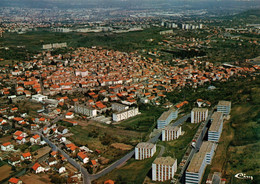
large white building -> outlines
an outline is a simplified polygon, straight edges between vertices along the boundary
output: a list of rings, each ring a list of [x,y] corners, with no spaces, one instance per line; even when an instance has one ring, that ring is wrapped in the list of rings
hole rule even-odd
[[[132,109],[127,109],[129,110],[119,112],[113,113],[113,121],[118,122],[129,118],[134,116],[138,115],[139,111],[139,109],[137,108],[130,108]]]
[[[172,108],[167,111],[162,113],[162,114],[157,121],[157,128],[159,129],[163,128],[167,125],[173,120],[177,119],[178,115],[178,110],[174,108]]]
[[[160,181],[162,182],[168,180],[173,179],[174,175],[177,170],[177,160],[170,157],[160,157],[155,159],[152,165],[152,180],[155,181]]]
[[[191,112],[191,123],[198,123],[202,122],[206,120],[208,116],[208,109],[206,108],[193,108]]]
[[[39,102],[43,102],[43,101],[48,99],[48,97],[44,95],[38,94],[34,95],[32,95],[32,100]]]
[[[209,127],[208,138],[209,141],[218,142],[222,132],[223,126],[223,113],[221,112],[214,112],[211,118],[212,123],[211,124],[210,129]]]
[[[211,142],[207,141],[203,142],[200,149],[198,153],[195,153],[195,154],[191,160],[191,161],[186,171],[185,180],[185,184],[200,184],[202,179],[202,177],[206,168],[207,164],[210,164],[213,157],[214,156],[215,144]]]
[[[77,103],[75,103],[74,108],[74,112],[77,113],[85,115],[90,117],[94,117],[97,116],[97,110],[91,107],[85,106],[86,105],[81,105]]]
[[[181,126],[173,126],[169,125],[165,127],[164,127],[162,131],[162,141],[169,141],[174,139],[178,139],[178,138],[181,134]]]
[[[218,105],[217,106],[217,112],[222,112],[224,116],[225,114],[225,116],[229,115],[229,114],[231,110],[231,102],[229,101],[219,101]]]
[[[142,142],[138,144],[135,148],[135,159],[137,160],[141,160],[152,157],[155,153],[156,151],[156,144],[149,143],[145,142]]]
[[[112,107],[111,105],[113,111],[115,111],[120,112],[125,111],[129,109],[129,106],[118,103],[112,103]]]

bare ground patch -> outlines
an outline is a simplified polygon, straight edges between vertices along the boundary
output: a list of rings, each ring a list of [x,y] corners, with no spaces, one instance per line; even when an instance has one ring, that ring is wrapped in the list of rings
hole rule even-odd
[[[124,151],[131,150],[132,150],[133,146],[122,143],[115,143],[111,144],[111,146],[117,149],[124,150]]]

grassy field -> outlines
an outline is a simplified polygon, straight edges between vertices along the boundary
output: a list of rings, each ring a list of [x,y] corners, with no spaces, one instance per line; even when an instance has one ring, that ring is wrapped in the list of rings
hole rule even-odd
[[[143,183],[144,179],[148,173],[149,176],[152,164],[155,159],[159,153],[160,151],[160,147],[157,147],[157,150],[155,155],[151,158],[139,161],[135,160],[136,159],[132,158],[123,166],[119,169],[116,169],[111,172],[103,177],[99,178],[98,180],[93,182],[94,184],[95,182],[98,184],[103,184],[103,182],[109,179],[116,181],[116,183],[138,184],[139,184]]]
[[[257,87],[252,87],[251,93],[247,95],[250,95],[252,100],[244,103],[238,103],[232,107],[231,115],[231,119],[225,122],[222,135],[214,158],[212,163],[211,172],[216,172],[214,171],[222,172],[224,178],[228,179],[228,183],[259,183],[260,181],[259,172],[260,174],[260,107],[260,99],[259,86]],[[241,172],[246,173],[246,174],[254,177],[254,181],[244,180],[246,181],[235,179],[234,175]]]
[[[116,143],[126,143],[124,144],[135,146],[139,141],[141,137],[141,133],[133,131],[120,129],[121,128],[116,128],[112,126],[110,126],[99,124],[92,123],[87,126],[84,127],[78,126],[71,127],[70,130],[74,135],[72,135],[69,139],[74,143],[77,145],[87,145],[90,149],[95,150],[97,149],[101,151],[103,156],[109,159],[111,160],[109,161],[114,161],[118,159],[127,152],[119,149],[115,149],[115,148],[111,146],[111,144]]]

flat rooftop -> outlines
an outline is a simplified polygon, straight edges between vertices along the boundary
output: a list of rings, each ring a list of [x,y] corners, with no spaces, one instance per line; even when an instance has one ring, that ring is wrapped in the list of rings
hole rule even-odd
[[[229,101],[219,101],[218,104],[218,106],[231,106],[231,102]]]
[[[168,125],[163,128],[164,130],[173,131],[178,131],[180,127],[181,126],[176,126]]]
[[[218,131],[220,126],[223,121],[223,113],[221,112],[214,112],[211,118],[212,119],[212,123],[209,129],[209,131],[213,131],[216,132]]]
[[[194,108],[193,107],[192,111],[203,112],[205,112],[209,110],[206,108],[196,108],[198,107]]]
[[[199,171],[206,156],[206,154],[210,152],[214,143],[208,141],[204,141],[202,144],[200,149],[198,153],[195,153],[194,157],[192,158],[190,163],[187,169],[187,172],[198,173],[199,173]]]
[[[154,160],[153,164],[157,164],[170,166],[174,165],[174,164],[177,160],[173,158],[168,156],[169,157],[159,157]]]
[[[163,113],[159,118],[158,120],[160,121],[164,121],[168,118],[172,111],[171,110],[167,110],[169,111],[163,112]]]
[[[151,149],[156,145],[152,143],[142,142],[140,143],[135,147],[138,148],[147,149]]]
[[[171,113],[177,111],[177,109],[173,107],[171,108],[167,111],[162,113],[162,114],[159,118],[158,120],[160,121],[164,121],[168,118]]]

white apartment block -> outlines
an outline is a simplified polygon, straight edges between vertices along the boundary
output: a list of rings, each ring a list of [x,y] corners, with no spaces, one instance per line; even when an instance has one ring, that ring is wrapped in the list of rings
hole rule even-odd
[[[32,95],[32,100],[39,102],[43,102],[43,101],[48,99],[48,97],[40,94],[35,94],[37,95]]]
[[[224,116],[225,114],[225,116],[229,115],[229,114],[231,110],[231,102],[229,101],[219,101],[218,105],[217,106],[217,112],[222,112]]]
[[[137,115],[138,115],[139,111],[139,109],[137,108],[132,108],[130,109],[125,111],[114,113],[113,114],[113,121],[117,122],[127,119],[131,117],[133,117]]]
[[[85,116],[93,117],[97,116],[97,110],[91,107],[88,107],[84,105],[81,105],[77,103],[74,105],[74,112],[80,114],[87,115]]]
[[[112,110],[115,111],[119,112],[128,110],[129,108],[129,106],[118,103],[112,103]]]
[[[170,157],[160,157],[155,159],[152,165],[152,180],[155,181],[162,181],[160,182],[166,181],[172,179],[173,179],[174,175],[177,170],[177,160]]]
[[[199,151],[200,152],[195,153],[195,154],[191,160],[191,161],[186,171],[185,180],[185,184],[200,184],[202,179],[202,177],[206,168],[207,164],[210,164],[213,157],[214,156],[215,144],[211,142],[207,141],[203,142]]]
[[[179,139],[178,138],[181,134],[181,126],[173,126],[170,125],[166,126],[164,129],[163,127],[162,134],[162,141],[170,141],[175,139]]]
[[[208,116],[208,109],[206,108],[193,108],[191,112],[191,123],[198,123],[202,122],[206,120]]]
[[[223,126],[223,113],[221,112],[214,112],[211,118],[211,120],[212,122],[208,132],[208,141],[218,142],[220,138],[222,132]]]
[[[137,160],[141,160],[152,157],[155,153],[156,151],[156,144],[149,143],[145,142],[142,142],[138,144],[135,148],[135,159]]]
[[[167,125],[173,120],[177,119],[178,115],[178,110],[174,108],[172,108],[167,111],[162,113],[162,115],[158,118],[157,123],[157,128],[159,129],[163,128]]]

